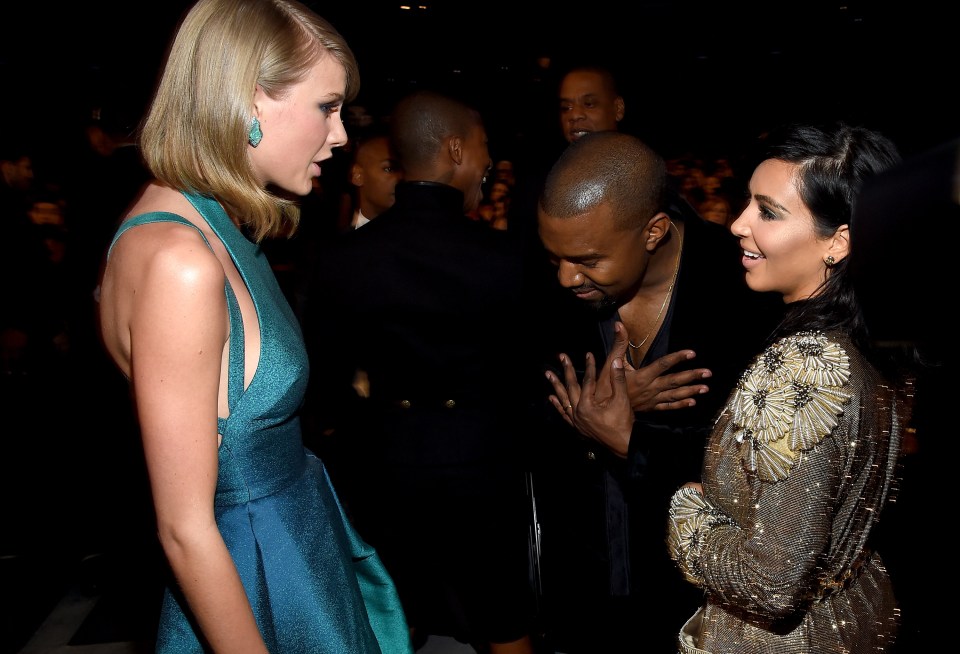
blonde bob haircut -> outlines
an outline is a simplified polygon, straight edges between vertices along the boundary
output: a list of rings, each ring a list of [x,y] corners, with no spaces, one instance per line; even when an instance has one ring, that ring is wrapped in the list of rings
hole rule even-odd
[[[296,0],[199,0],[184,16],[167,53],[165,65],[141,130],[139,141],[146,164],[157,179],[175,189],[215,197],[235,220],[246,227],[257,242],[268,236],[292,235],[299,221],[299,205],[294,201],[263,188],[253,173],[247,150],[255,87],[259,85],[268,96],[281,99],[290,87],[303,80],[317,61],[326,56],[334,57],[343,67],[346,79],[345,102],[354,99],[359,89],[359,73],[355,56],[340,33],[327,21]]]

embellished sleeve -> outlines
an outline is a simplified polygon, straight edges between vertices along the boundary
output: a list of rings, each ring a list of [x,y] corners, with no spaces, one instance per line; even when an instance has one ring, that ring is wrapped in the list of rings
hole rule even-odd
[[[775,482],[786,478],[804,453],[815,447],[837,427],[841,415],[851,396],[849,391],[850,365],[846,351],[821,333],[803,332],[775,343],[742,376],[732,400],[733,424],[743,463],[746,469],[764,481]]]
[[[803,332],[780,340],[758,356],[741,377],[710,442],[705,458],[704,495],[688,488],[677,491],[671,500],[667,542],[670,553],[689,582],[706,589],[716,600],[759,615],[787,616],[815,596],[829,562],[825,557],[830,548],[837,498],[842,496],[852,431],[857,431],[860,407],[852,404],[851,361],[843,347],[820,332]]]
[[[701,548],[704,537],[708,531],[719,525],[735,525],[734,521],[711,503],[700,493],[692,488],[680,488],[673,496],[670,503],[667,543],[670,555],[688,582],[701,587],[705,584],[700,566]]]

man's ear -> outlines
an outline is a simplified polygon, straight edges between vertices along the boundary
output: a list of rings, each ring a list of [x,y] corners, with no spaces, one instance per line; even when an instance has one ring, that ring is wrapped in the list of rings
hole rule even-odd
[[[651,252],[655,250],[663,239],[669,235],[670,223],[670,217],[664,212],[659,212],[650,218],[645,228],[646,235],[645,240],[646,248]]]
[[[455,135],[448,138],[447,143],[447,151],[452,161],[457,165],[461,164],[463,160],[463,154],[462,150],[463,142],[460,136]]]
[[[363,170],[360,165],[355,163],[351,168],[350,181],[354,186],[361,187],[364,183],[364,179]]]
[[[832,256],[835,262],[839,262],[849,255],[850,248],[849,235],[849,226],[845,224],[839,227],[829,241],[829,248],[823,257]]]
[[[614,104],[616,109],[615,118],[616,122],[622,121],[625,115],[625,102],[622,97],[618,96],[615,100]]]

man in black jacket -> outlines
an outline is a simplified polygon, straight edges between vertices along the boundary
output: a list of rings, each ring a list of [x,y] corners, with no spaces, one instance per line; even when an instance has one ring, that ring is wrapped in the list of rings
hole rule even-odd
[[[546,178],[539,205],[539,233],[560,283],[577,307],[566,309],[567,322],[551,326],[551,344],[562,354],[548,374],[551,412],[567,424],[538,450],[536,485],[542,532],[541,566],[549,635],[554,648],[565,653],[671,651],[674,634],[700,603],[699,593],[682,579],[668,558],[665,541],[669,496],[686,480],[699,478],[706,439],[717,413],[750,358],[758,351],[782,310],[778,298],[751,292],[744,283],[737,240],[720,226],[703,220],[668,187],[664,160],[641,140],[623,133],[608,131],[584,134],[565,150]],[[625,362],[632,421],[610,421],[609,355]]]
[[[308,399],[330,437],[347,428],[355,441],[346,448],[345,467],[334,479],[353,475],[345,501],[361,535],[376,548],[396,582],[410,625],[419,634],[450,635],[490,653],[532,654],[532,596],[528,568],[525,421],[528,403],[521,387],[530,377],[516,372],[521,353],[522,261],[518,239],[467,216],[481,202],[481,186],[492,165],[481,115],[456,99],[422,90],[401,99],[391,115],[392,142],[406,177],[395,188],[395,204],[364,227],[347,234],[319,256],[305,320],[314,384]],[[348,400],[358,370],[366,374],[365,398]],[[343,407],[363,405],[345,413]]]

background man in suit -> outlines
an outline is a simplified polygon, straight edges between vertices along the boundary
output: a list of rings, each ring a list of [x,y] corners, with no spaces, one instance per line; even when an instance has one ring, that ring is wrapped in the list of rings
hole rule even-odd
[[[377,549],[396,582],[410,624],[417,635],[449,635],[491,654],[531,654],[532,596],[528,568],[525,469],[523,375],[513,374],[520,356],[516,329],[522,307],[522,263],[517,239],[466,216],[481,202],[481,187],[492,166],[480,113],[455,99],[425,90],[401,99],[391,116],[392,140],[405,176],[395,187],[395,204],[361,229],[346,234],[320,256],[304,323],[314,365],[315,390],[309,395],[313,411],[330,414],[333,431],[356,422],[357,414],[335,415],[356,369],[364,371],[369,381],[364,440],[351,448],[349,509],[361,534]],[[331,361],[342,361],[341,370],[327,369]]]

